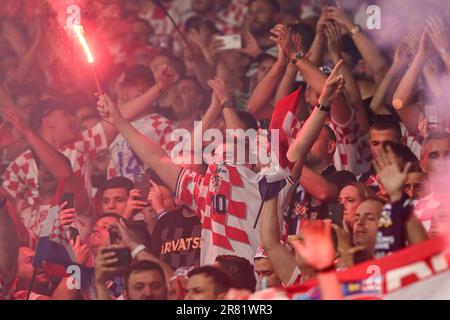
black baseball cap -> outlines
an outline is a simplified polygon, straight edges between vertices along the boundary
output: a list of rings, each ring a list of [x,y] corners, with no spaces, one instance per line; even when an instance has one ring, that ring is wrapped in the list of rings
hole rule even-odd
[[[37,131],[41,127],[43,119],[47,116],[52,112],[56,110],[64,110],[62,105],[62,101],[55,99],[47,99],[41,101],[34,105],[30,112],[29,119],[29,123],[30,127],[33,131]]]

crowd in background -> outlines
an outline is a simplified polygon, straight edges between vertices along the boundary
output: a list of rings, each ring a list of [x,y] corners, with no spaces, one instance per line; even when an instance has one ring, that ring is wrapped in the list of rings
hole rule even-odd
[[[335,273],[448,233],[447,207],[450,113],[447,108],[450,65],[449,1],[437,0],[395,0],[343,0],[339,1],[297,0],[1,0],[0,13],[0,299],[156,299],[239,299],[263,289],[298,285],[319,277],[323,298],[341,298]],[[278,178],[270,180],[264,165],[230,159],[198,163],[193,161],[200,143],[201,152],[210,148],[212,141],[190,141],[187,154],[174,153],[180,133],[194,136],[200,122],[204,130],[247,130],[276,129],[280,131]],[[45,260],[37,266],[37,246],[55,207],[57,216],[49,237],[69,246],[75,263],[84,268],[82,287],[75,289],[67,287],[67,276],[56,276]],[[95,72],[102,88],[98,87],[80,44],[69,28],[73,4],[80,8],[81,23],[95,59]],[[230,152],[235,146],[226,141],[215,146],[215,155]],[[248,149],[258,134],[236,142]]]

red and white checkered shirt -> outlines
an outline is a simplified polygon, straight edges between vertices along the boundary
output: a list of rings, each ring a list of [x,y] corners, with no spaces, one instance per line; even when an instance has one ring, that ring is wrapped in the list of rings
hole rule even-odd
[[[439,200],[435,199],[436,198],[431,194],[419,200],[415,204],[414,213],[422,223],[428,234],[431,229],[431,224],[433,219],[437,213],[441,204]]]
[[[232,0],[226,9],[221,11],[217,15],[217,19],[215,22],[216,26],[223,34],[227,35],[240,33],[242,28],[243,23],[246,15],[248,11],[248,0]]]
[[[46,219],[48,214],[48,210],[50,209],[50,205],[43,205],[35,204],[34,206],[30,206],[25,202],[24,202],[20,211],[19,212],[19,216],[21,220],[25,227],[35,235],[39,235],[41,230],[42,226]]]
[[[114,141],[110,144],[111,162],[108,171],[108,179],[117,176],[123,176],[133,180],[134,178],[134,174],[138,174],[144,172],[144,164],[133,151],[129,144],[123,136],[119,134]],[[143,117],[133,122],[132,125],[140,132],[161,146],[165,152],[169,154],[176,142],[171,140],[171,134],[177,127],[175,122],[166,118],[160,114],[154,113]]]
[[[176,196],[188,207],[197,212],[202,224],[201,265],[207,265],[212,264],[217,256],[224,254],[242,256],[251,262],[260,242],[259,223],[255,229],[254,225],[261,203],[261,196],[259,191],[258,182],[262,177],[260,173],[256,174],[244,166],[225,161],[209,165],[207,172],[204,176],[187,169],[181,171],[177,181]],[[279,199],[278,204],[281,213],[281,205],[292,182],[287,178],[287,185],[278,195]],[[280,214],[280,225],[282,225],[282,218]]]
[[[28,150],[15,159],[8,167],[3,175],[3,186],[17,201],[17,210],[20,211],[24,206],[24,202],[26,202],[25,206],[34,207],[39,203],[38,180],[38,170],[37,165],[30,150]],[[103,127],[100,123],[90,129],[82,132],[82,137],[78,140],[72,143],[66,145],[59,149],[70,161],[74,174],[79,177],[83,178],[88,195],[91,195],[91,183],[90,179],[91,171],[91,164],[97,152],[108,147]]]

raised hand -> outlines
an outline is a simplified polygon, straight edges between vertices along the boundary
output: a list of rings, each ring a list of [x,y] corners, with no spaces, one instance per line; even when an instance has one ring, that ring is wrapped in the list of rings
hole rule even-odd
[[[131,234],[128,228],[123,220],[122,219],[118,221],[120,222],[114,223],[117,228],[123,244],[131,250],[133,250],[138,244],[137,242]]]
[[[271,41],[272,40],[281,46],[288,57],[291,58],[292,55],[296,53],[296,50],[294,44],[293,44],[291,35],[287,27],[282,24],[277,24],[271,31],[272,35],[270,37]]]
[[[75,241],[71,241],[71,245],[74,253],[75,255],[75,261],[79,264],[84,266],[87,262],[91,253],[91,252],[88,245],[86,244],[81,244],[81,242],[80,237],[77,237]]]
[[[406,164],[402,172],[400,168],[396,157],[390,146],[388,146],[386,152],[382,149],[379,151],[375,160],[373,163],[378,176],[378,178],[382,185],[384,190],[390,197],[392,202],[401,199],[403,193],[402,190],[403,185],[406,180],[408,173],[412,163]]]
[[[171,86],[179,80],[179,75],[174,68],[166,64],[162,64],[164,65],[159,66],[156,72],[155,78],[156,82],[161,88],[163,90],[164,90]]]
[[[323,6],[322,9],[321,14],[318,21],[316,25],[316,35],[321,38],[323,39],[325,36],[325,29],[328,22],[328,6]]]
[[[95,261],[95,279],[97,283],[103,285],[109,280],[113,278],[114,276],[119,274],[122,268],[113,266],[120,260],[116,256],[116,252],[104,252],[104,249],[121,248],[124,246],[118,245],[109,245],[111,246],[101,248],[96,256]]]
[[[249,30],[244,30],[241,35],[243,40],[244,46],[240,51],[245,54],[255,58],[260,54],[263,52],[254,36],[253,35]]]
[[[12,128],[10,124],[4,121],[0,124],[0,149],[9,147],[9,146],[13,145],[21,140],[21,138],[19,135],[15,136],[14,135],[12,131]]]
[[[141,192],[137,189],[132,189],[129,194],[129,196],[125,207],[124,216],[127,219],[132,219],[134,215],[138,212],[143,210],[144,208],[148,206],[147,202],[140,199],[144,199],[143,198],[140,193]]]
[[[411,59],[411,48],[409,43],[404,39],[397,47],[395,51],[395,52],[392,65],[394,68],[400,68],[407,65]]]
[[[341,66],[343,62],[342,58],[335,66],[332,72],[326,81],[321,94],[318,101],[321,105],[326,106],[330,106],[333,101],[343,92],[345,88],[345,84],[344,77],[338,74],[340,66]]]
[[[6,121],[12,124],[20,134],[24,135],[29,132],[31,131],[31,130],[27,122],[17,109],[13,107],[4,107],[6,108],[2,108],[2,113],[5,121]]]
[[[226,101],[232,101],[233,98],[231,89],[221,78],[217,77],[213,79],[208,81],[207,83],[209,87],[213,90],[213,93],[217,99],[221,107]]]
[[[345,12],[339,4],[340,3],[336,3],[339,5],[336,7],[328,7],[327,12],[327,18],[336,21],[337,23],[348,31],[350,31],[354,26],[353,22],[352,21]]]
[[[100,95],[98,98],[97,107],[97,111],[98,111],[101,118],[105,121],[113,125],[119,120],[124,118],[123,117],[116,105],[108,95],[104,94],[105,95]]]
[[[429,37],[427,33],[423,32],[420,38],[418,47],[417,52],[415,58],[416,59],[420,62],[424,63],[425,62],[430,58],[431,54],[431,50]]]
[[[75,208],[71,208],[65,209],[66,205],[67,207],[68,202],[66,201],[61,205],[61,209],[59,217],[59,220],[62,226],[66,226],[70,225],[75,222],[76,222],[77,218],[77,216]]]
[[[333,61],[337,61],[341,58],[342,44],[342,39],[341,41],[342,36],[340,28],[334,23],[329,22],[325,26],[324,31],[326,35],[327,40],[328,50],[330,54]]]
[[[149,180],[152,186],[149,192],[148,197],[148,201],[151,205],[156,213],[160,213],[164,211],[165,211],[164,202],[164,198],[161,190],[159,186],[153,180]]]
[[[450,49],[450,45],[448,37],[448,29],[445,25],[440,17],[436,15],[433,15],[428,18],[425,24],[425,31],[430,39],[433,45],[440,54],[446,54]]]
[[[335,251],[332,240],[331,233],[331,220],[309,220],[311,221],[306,221],[304,227],[302,225],[303,241],[296,240],[292,242],[296,250],[305,261],[312,267],[317,270],[322,270],[331,266],[334,264],[335,255]]]

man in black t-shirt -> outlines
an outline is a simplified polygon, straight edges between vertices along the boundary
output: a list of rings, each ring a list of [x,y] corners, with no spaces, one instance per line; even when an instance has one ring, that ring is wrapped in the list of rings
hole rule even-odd
[[[185,207],[166,213],[160,215],[152,234],[152,253],[157,256],[170,265],[174,269],[187,266],[199,266],[200,262],[201,226],[200,222],[195,212]]]

